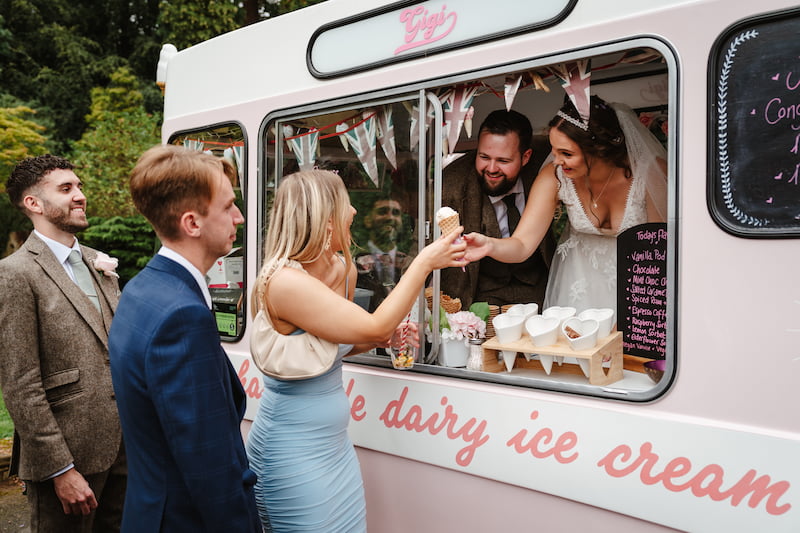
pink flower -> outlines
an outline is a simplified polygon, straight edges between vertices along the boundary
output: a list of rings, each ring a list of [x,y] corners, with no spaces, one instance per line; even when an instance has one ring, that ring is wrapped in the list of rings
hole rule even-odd
[[[119,276],[115,271],[118,265],[118,259],[109,256],[102,252],[98,252],[96,257],[93,262],[95,269],[104,274],[105,276],[119,278]]]
[[[640,121],[645,127],[649,127],[654,118],[653,114],[651,113],[641,113],[638,117]]]
[[[449,329],[453,336],[458,339],[471,338],[485,338],[485,333],[486,323],[475,314],[469,311],[461,311],[451,314],[446,314],[449,325]]]

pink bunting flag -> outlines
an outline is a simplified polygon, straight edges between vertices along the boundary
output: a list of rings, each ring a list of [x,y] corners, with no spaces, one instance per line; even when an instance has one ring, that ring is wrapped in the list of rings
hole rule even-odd
[[[550,69],[559,79],[562,86],[580,115],[588,124],[590,113],[590,89],[591,67],[590,59],[584,59],[573,62],[562,63]]]
[[[391,105],[385,105],[377,112],[378,130],[377,135],[384,153],[389,161],[393,168],[397,169],[396,147],[395,142],[395,135],[393,121],[393,110]]]
[[[378,171],[376,158],[377,140],[377,131],[375,113],[365,112],[361,114],[365,119],[353,128],[344,133],[351,147],[356,154],[364,169],[376,187],[379,187]]]
[[[454,151],[456,145],[466,116],[472,104],[473,99],[479,88],[478,86],[462,86],[448,90],[443,94],[439,98],[442,103],[444,119],[444,131],[447,142],[447,146],[444,150],[445,155]]]
[[[306,133],[292,138],[287,139],[287,143],[296,157],[300,170],[312,170],[315,166],[319,134],[318,130],[314,129]]]

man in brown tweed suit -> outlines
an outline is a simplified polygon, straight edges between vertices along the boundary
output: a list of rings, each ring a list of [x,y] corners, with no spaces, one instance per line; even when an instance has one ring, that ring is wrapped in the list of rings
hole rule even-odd
[[[476,232],[497,238],[510,236],[507,201],[516,207],[517,219],[523,211],[530,190],[540,167],[550,150],[548,142],[533,143],[532,127],[527,117],[515,111],[502,109],[491,112],[482,123],[479,132],[477,149],[467,153],[446,167],[443,172],[442,205],[451,207],[459,213],[465,234]],[[520,264],[505,264],[488,257],[468,265],[465,272],[460,269],[450,268],[441,271],[441,289],[447,295],[461,300],[462,308],[467,308],[475,301],[501,306],[506,304],[535,302],[542,308],[550,265],[556,242],[549,231],[535,252]]]
[[[97,251],[79,245],[74,234],[88,226],[85,213],[86,198],[70,161],[48,154],[20,162],[9,177],[6,188],[12,202],[33,221],[34,231],[19,250],[0,262],[0,386],[20,442],[19,475],[26,483],[33,532],[110,532],[119,530],[127,475],[121,432],[111,379],[106,339],[120,293],[115,273],[98,271],[95,264]],[[77,284],[84,280],[84,290]]]

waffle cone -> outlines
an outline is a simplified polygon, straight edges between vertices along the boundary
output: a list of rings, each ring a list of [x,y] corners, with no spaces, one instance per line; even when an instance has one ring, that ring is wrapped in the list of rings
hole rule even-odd
[[[448,313],[454,313],[461,310],[461,302],[459,298],[452,298],[446,294],[440,291],[440,306]],[[433,289],[429,287],[425,289],[425,296],[428,309],[432,311]]]
[[[438,224],[443,235],[448,235],[453,231],[460,226],[460,216],[456,212],[456,214],[441,220]]]
[[[461,300],[458,298],[452,299],[448,296],[443,293],[440,297],[440,305],[445,311],[445,312],[450,314],[458,312],[461,310]]]

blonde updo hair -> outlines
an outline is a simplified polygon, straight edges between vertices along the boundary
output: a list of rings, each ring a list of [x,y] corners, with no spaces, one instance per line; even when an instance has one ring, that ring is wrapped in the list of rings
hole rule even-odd
[[[278,188],[269,216],[262,266],[255,284],[252,304],[254,312],[259,308],[267,281],[276,272],[291,260],[304,264],[313,262],[321,257],[330,241],[341,243],[346,266],[353,262],[350,251],[351,237],[348,221],[350,213],[350,200],[342,179],[335,173],[323,170],[312,170],[293,173],[283,178]],[[329,219],[333,224],[333,230],[329,237],[327,226]]]

